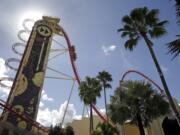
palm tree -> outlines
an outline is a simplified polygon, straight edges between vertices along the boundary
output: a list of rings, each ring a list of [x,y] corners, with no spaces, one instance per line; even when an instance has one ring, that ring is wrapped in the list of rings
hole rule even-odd
[[[75,134],[73,128],[71,126],[67,126],[67,127],[63,129],[61,126],[62,125],[57,125],[53,127],[52,125],[51,125],[48,135],[74,135]]]
[[[96,130],[92,132],[92,134],[90,135],[117,135],[118,133],[117,129],[114,127],[113,127],[108,123],[98,123],[97,127],[96,125]]]
[[[65,135],[75,135],[73,128],[71,126],[67,126],[65,129]]]
[[[101,84],[102,88],[104,92],[104,96],[105,106],[107,119],[108,121],[107,107],[106,91],[107,88],[111,88],[111,84],[110,83],[112,80],[111,74],[107,73],[109,72],[103,71],[101,72],[99,72],[97,77]]]
[[[123,87],[118,87],[115,91],[114,95],[111,98],[111,102],[108,107],[108,112],[110,117],[112,121],[119,124],[124,124],[128,119],[130,122],[130,124],[134,124],[138,126],[141,135],[145,135],[144,128],[148,126],[152,121],[152,120],[169,113],[169,105],[166,101],[163,96],[157,93],[155,89],[151,86],[151,84],[141,81],[128,81],[124,82]]]
[[[145,42],[149,50],[156,67],[160,78],[162,83],[168,99],[171,106],[176,116],[178,121],[180,121],[180,116],[174,102],[169,90],[164,76],[157,59],[155,54],[153,48],[152,49],[153,44],[150,38],[156,38],[160,37],[166,33],[165,24],[167,24],[167,21],[160,21],[158,17],[159,11],[158,9],[153,9],[149,11],[147,7],[142,7],[144,8],[137,8],[131,11],[130,15],[129,16],[127,15],[122,18],[123,26],[123,28],[119,29],[118,28],[118,32],[122,32],[121,36],[122,38],[127,37],[128,37],[128,39],[125,43],[124,45],[126,49],[130,49],[128,50],[133,51],[134,47],[137,45],[138,41],[142,38]]]
[[[57,126],[52,127],[54,126],[51,126],[49,131],[48,135],[65,135],[63,127],[62,129],[61,126],[55,125]]]
[[[175,40],[168,43],[167,42],[168,52],[169,53],[174,56],[173,57],[172,59],[176,58],[180,53],[180,35],[175,36],[177,37]],[[178,24],[180,25],[180,0],[175,0],[176,4],[175,3],[176,9],[177,23]]]
[[[95,78],[86,77],[86,80],[81,82],[79,86],[79,95],[81,100],[83,101],[85,105],[89,105],[90,107],[90,134],[93,130],[93,119],[92,108],[92,104],[96,104],[96,97],[100,97],[101,86],[99,81]]]

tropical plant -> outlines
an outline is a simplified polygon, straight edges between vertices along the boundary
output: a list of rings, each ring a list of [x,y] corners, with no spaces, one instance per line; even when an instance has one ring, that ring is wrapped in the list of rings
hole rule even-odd
[[[117,135],[118,133],[117,129],[108,123],[98,123],[97,127],[96,125],[96,130],[92,132],[92,134],[90,135]]]
[[[52,127],[54,126],[51,126],[49,131],[48,135],[74,135],[75,134],[73,128],[70,126],[65,127],[67,128],[63,128],[59,125],[55,125],[57,126]]]
[[[128,50],[133,51],[134,47],[136,47],[137,44],[140,39],[143,39],[145,42],[149,50],[157,70],[162,83],[168,99],[171,106],[179,122],[180,120],[180,114],[179,114],[172,97],[171,95],[164,76],[157,59],[152,46],[154,45],[150,39],[151,38],[157,38],[162,36],[166,33],[165,24],[167,24],[167,21],[160,21],[158,17],[159,11],[160,10],[156,9],[148,10],[147,6],[142,8],[135,8],[135,9],[131,11],[130,15],[127,15],[122,18],[123,26],[123,28],[118,29],[118,32],[122,32],[121,37],[123,37],[121,38],[128,37],[128,39],[125,43],[124,45],[126,49],[130,49]]]
[[[176,58],[180,53],[180,35],[175,36],[177,37],[175,40],[168,43],[167,42],[168,52],[169,53],[174,57],[172,59]],[[175,0],[176,4],[175,5],[176,9],[177,23],[178,24],[180,25],[180,0]]]
[[[106,91],[107,88],[111,88],[111,86],[110,82],[112,81],[112,77],[111,74],[107,73],[109,72],[103,71],[101,72],[99,72],[97,76],[97,77],[101,84],[102,88],[102,89],[104,92],[104,97],[105,107],[107,119],[108,120],[107,108],[107,104]]]
[[[167,45],[168,49],[168,53],[169,53],[174,57],[172,59],[176,58],[180,53],[180,36],[178,35],[177,34],[177,39],[168,43]]]
[[[64,130],[64,129],[57,125],[55,126],[54,127],[52,126],[51,125],[48,135],[65,135]]]
[[[89,105],[90,107],[90,134],[93,130],[93,118],[92,105],[95,104],[96,104],[96,97],[100,97],[101,86],[99,81],[95,78],[86,77],[86,80],[81,82],[79,86],[79,94],[80,98],[84,103],[85,105]]]
[[[111,96],[111,101],[109,105],[108,106],[108,110],[109,116],[114,123],[123,124],[128,121],[130,121],[130,124],[134,124],[138,126],[141,135],[145,135],[144,128],[145,127],[149,126],[153,119],[155,119],[168,113],[169,113],[169,105],[166,101],[162,95],[158,94],[154,88],[150,84],[143,81],[127,81],[123,83],[123,86],[117,88],[113,96]]]
[[[75,135],[73,128],[71,126],[67,126],[65,129],[65,135]]]

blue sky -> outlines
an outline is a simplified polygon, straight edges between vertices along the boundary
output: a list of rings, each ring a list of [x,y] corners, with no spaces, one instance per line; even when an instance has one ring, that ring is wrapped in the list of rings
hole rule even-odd
[[[0,14],[1,18],[0,25],[0,40],[1,46],[0,53],[0,57],[5,60],[11,57],[21,58],[13,53],[11,49],[12,44],[20,41],[17,37],[17,32],[22,28],[21,24],[24,18],[29,18],[36,19],[42,15],[47,15],[59,17],[61,19],[60,24],[67,32],[72,43],[76,48],[76,52],[78,56],[76,63],[79,75],[82,81],[87,76],[95,77],[99,71],[105,70],[112,74],[113,79],[112,86],[112,90],[108,90],[108,96],[113,94],[114,89],[118,86],[120,78],[122,77],[123,73],[129,69],[136,69],[144,73],[157,82],[161,86],[162,86],[155,67],[148,50],[143,41],[140,42],[133,52],[126,51],[123,46],[125,39],[120,38],[120,34],[116,33],[118,28],[122,27],[121,18],[130,12],[133,8],[146,6],[151,9],[156,8],[160,9],[160,19],[170,21],[167,27],[168,34],[163,37],[153,41],[154,43],[154,50],[162,68],[170,90],[173,96],[179,100],[180,100],[179,84],[180,76],[180,71],[178,70],[180,66],[180,58],[171,61],[171,56],[167,54],[167,49],[165,45],[166,43],[175,39],[175,35],[179,34],[179,28],[176,24],[174,1],[164,0],[162,1],[142,0],[67,0],[2,0],[0,6]],[[66,81],[45,79],[44,88],[46,96],[54,100],[44,100],[40,111],[44,111],[50,113],[57,111],[57,114],[60,110],[61,106],[67,99],[72,82]],[[49,66],[72,75],[72,70],[69,59],[67,54],[57,58],[49,62]],[[77,84],[76,85],[70,102],[72,106],[71,107],[72,115],[80,115],[82,112],[82,104],[79,99],[78,95]],[[100,108],[104,108],[102,98],[98,99],[97,106]],[[13,77],[16,72],[8,70],[7,72],[1,73]],[[129,79],[142,79],[142,78],[134,74],[128,76]],[[47,71],[47,74],[52,75],[57,75]],[[64,43],[62,39],[59,40]]]

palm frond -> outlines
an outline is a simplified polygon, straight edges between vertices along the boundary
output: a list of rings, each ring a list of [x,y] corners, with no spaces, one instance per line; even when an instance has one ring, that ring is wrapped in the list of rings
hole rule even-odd
[[[170,22],[167,20],[163,20],[165,21],[162,21],[154,25],[155,26],[162,26],[160,27],[164,26]]]
[[[134,27],[132,27],[132,25],[125,24],[123,28],[124,28],[125,31],[134,31]]]
[[[146,7],[142,8],[135,8],[135,9],[131,11],[130,16],[134,21],[138,22],[142,22],[144,19],[145,15],[143,14],[144,12],[142,11],[146,10]]]
[[[97,78],[100,82],[102,86],[102,87],[107,88],[111,88],[111,84],[110,83],[112,80],[112,75],[110,74],[106,71],[101,71],[103,72],[99,72],[97,76]]]
[[[124,31],[124,28],[121,28],[117,30],[117,32],[121,32]]]
[[[176,10],[177,24],[179,24],[180,26],[180,0],[174,0],[177,2],[175,4]]]
[[[158,38],[162,36],[167,33],[166,29],[164,27],[158,26],[154,26],[150,31],[149,29],[149,33],[152,38]]]
[[[86,77],[86,80],[81,82],[79,86],[79,95],[82,101],[87,105],[89,105],[93,103],[94,105],[96,102],[96,97],[100,97],[101,86],[99,81],[95,78]]]
[[[128,31],[123,31],[121,35],[122,39],[123,38],[129,35],[131,33]]]
[[[180,14],[180,0],[176,0],[176,4],[175,4],[178,17]]]
[[[127,15],[126,15],[122,18],[122,22],[128,24],[130,24],[130,26],[133,22],[131,18]]]
[[[125,24],[123,27],[123,28],[118,29],[118,32],[122,32],[127,31],[129,32],[135,29],[131,26],[133,25]]]
[[[123,28],[119,29],[118,28],[118,32],[122,32],[121,37],[123,38],[127,36],[129,36],[129,38],[133,38],[138,36],[136,35],[139,35],[136,29],[130,25],[125,24]]]
[[[146,23],[151,26],[158,23],[159,20],[157,16],[158,16],[159,12],[159,10],[157,9],[153,9],[149,11],[146,16]]]
[[[146,7],[142,8],[142,12],[144,16],[145,15],[149,12],[149,9]]]
[[[180,53],[180,38],[177,39],[173,41],[168,43],[167,46],[169,51],[167,52],[170,53],[172,56],[173,54],[173,56],[172,60],[177,57]]]
[[[174,0],[176,1],[176,5],[179,5],[180,7],[180,0]]]
[[[136,46],[139,39],[140,38],[132,38],[128,40],[127,40],[124,45],[125,47],[125,49],[127,49],[131,51],[132,51],[135,46]]]

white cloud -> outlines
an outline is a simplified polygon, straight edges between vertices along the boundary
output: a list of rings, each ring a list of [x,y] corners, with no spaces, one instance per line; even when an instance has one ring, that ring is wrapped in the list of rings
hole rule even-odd
[[[67,101],[66,101],[62,104],[61,104],[60,108],[57,110],[51,110],[48,108],[42,109],[40,108],[38,112],[37,121],[41,123],[42,125],[46,126],[55,125],[62,122],[62,120],[65,110],[67,103]],[[73,104],[69,104],[67,110],[64,121],[64,125],[65,124],[69,122],[72,122],[74,118],[75,119],[81,119],[79,118],[81,117],[76,115],[76,111]]]
[[[48,96],[44,90],[43,89],[41,96],[41,100],[44,101],[53,101],[53,98],[49,97]]]
[[[73,119],[76,120],[81,120],[82,119],[82,115],[75,115]]]
[[[110,55],[110,53],[116,49],[116,46],[114,45],[113,45],[106,47],[107,46],[102,46],[102,49],[105,54],[106,55]]]
[[[43,109],[39,109],[38,112],[37,121],[44,125],[45,126],[49,126],[54,123],[52,123],[53,119],[52,121],[53,118],[52,115],[52,111],[51,111],[47,108]],[[56,117],[55,115],[54,117]]]
[[[0,77],[3,77],[7,75],[4,75],[8,72],[8,68],[6,68],[5,64],[5,60],[1,58],[0,59]]]
[[[2,58],[0,58],[0,78],[3,77],[9,77],[5,74],[9,71],[8,69],[5,65],[5,60]],[[3,98],[1,99],[6,100],[7,97],[10,91],[10,89],[6,88],[0,86],[0,98]],[[0,83],[2,83],[8,86],[11,86],[12,84],[12,82],[5,80]]]
[[[4,88],[0,88],[0,98],[5,99],[6,99],[10,91],[10,89]]]
[[[39,106],[42,107],[44,107],[44,104],[41,100]]]
[[[161,68],[163,72],[168,72],[168,68],[162,65],[160,65]]]
[[[54,99],[48,96],[46,92],[43,90],[42,90],[40,102],[39,107],[41,108],[45,107],[45,103],[43,102],[50,102],[54,101]]]

